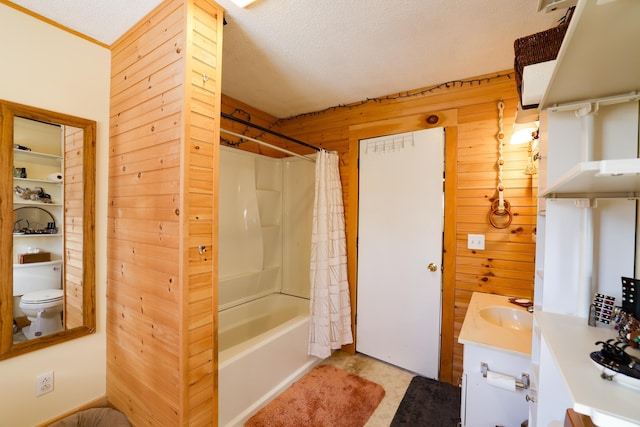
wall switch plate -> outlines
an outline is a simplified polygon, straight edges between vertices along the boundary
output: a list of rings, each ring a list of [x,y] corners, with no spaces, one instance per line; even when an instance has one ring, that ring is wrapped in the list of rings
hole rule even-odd
[[[54,387],[54,372],[52,371],[43,373],[36,378],[36,397],[53,391]]]
[[[480,250],[484,250],[485,248],[485,236],[482,234],[468,234],[468,246],[467,244],[468,249]]]

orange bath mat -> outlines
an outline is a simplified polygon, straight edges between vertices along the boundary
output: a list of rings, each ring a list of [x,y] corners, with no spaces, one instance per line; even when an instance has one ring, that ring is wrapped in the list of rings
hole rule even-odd
[[[363,426],[379,404],[385,394],[384,389],[378,384],[328,365],[320,365],[286,390],[247,421],[245,427],[283,427],[298,426],[321,427],[350,427]]]

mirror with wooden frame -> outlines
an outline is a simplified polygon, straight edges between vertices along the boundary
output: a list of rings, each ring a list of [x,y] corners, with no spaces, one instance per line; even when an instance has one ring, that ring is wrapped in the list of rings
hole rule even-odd
[[[96,122],[89,120],[0,100],[0,278],[0,359],[5,359],[95,332],[95,172]]]

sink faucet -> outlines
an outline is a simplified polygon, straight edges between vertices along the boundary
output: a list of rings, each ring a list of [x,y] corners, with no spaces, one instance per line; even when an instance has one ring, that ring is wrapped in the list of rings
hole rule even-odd
[[[522,298],[511,297],[507,299],[510,303],[526,308],[529,313],[533,313],[533,302],[530,300]]]

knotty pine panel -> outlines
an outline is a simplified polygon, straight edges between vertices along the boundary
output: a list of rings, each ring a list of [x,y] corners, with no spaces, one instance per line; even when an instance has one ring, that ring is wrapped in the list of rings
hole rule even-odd
[[[456,383],[462,371],[462,346],[456,342],[472,291],[479,291],[531,297],[533,290],[533,271],[535,247],[531,234],[535,226],[536,198],[535,180],[522,174],[527,158],[527,146],[505,146],[503,151],[505,196],[513,205],[515,215],[511,226],[505,229],[494,229],[487,220],[492,201],[497,197],[498,123],[498,101],[503,100],[505,104],[503,119],[505,142],[509,139],[518,98],[513,77],[513,70],[468,79],[463,85],[459,83],[409,91],[414,96],[404,97],[391,96],[387,100],[359,103],[286,119],[278,119],[223,95],[223,111],[230,113],[237,109],[236,116],[247,113],[244,118],[321,148],[338,152],[348,235],[357,232],[356,220],[349,217],[349,204],[358,202],[351,198],[349,192],[352,166],[358,154],[349,152],[350,129],[365,127],[370,123],[439,111],[455,111],[455,123],[447,124],[447,147],[453,139],[454,145],[447,154],[447,181],[453,184],[453,206],[445,206],[445,235],[451,235],[451,253],[445,253],[444,266],[456,269],[453,273],[445,271],[443,287],[443,315],[440,380]],[[466,247],[467,233],[485,234],[487,251],[468,251]],[[269,138],[270,142],[300,154],[309,154],[312,150],[284,141]],[[469,263],[489,266],[469,272]],[[240,147],[252,151],[260,151],[246,143]],[[353,271],[355,264],[350,261],[349,270]],[[223,119],[223,127],[232,126]]]
[[[239,119],[253,123],[262,127],[276,131],[279,129],[277,118],[227,96],[223,94],[222,99],[222,112],[233,116]],[[282,147],[294,152],[308,154],[314,151],[278,138],[268,133],[237,123],[225,118],[221,118],[221,127],[227,130]],[[276,158],[287,157],[284,153],[265,147],[253,142],[246,140],[237,147],[243,150]],[[226,142],[237,143],[240,138],[221,132],[221,143],[224,145],[230,145]]]
[[[132,153],[139,149],[150,147],[154,147],[159,141],[168,142],[179,141],[181,137],[181,129],[176,125],[180,119],[180,114],[173,115],[159,118],[151,124],[135,129],[123,134],[110,134],[110,141],[112,141],[110,148],[110,153],[111,157],[125,153]]]
[[[161,99],[162,95],[165,91],[179,87],[182,78],[184,78],[183,59],[179,53],[173,53],[172,61],[167,64],[161,63],[155,64],[145,61],[147,68],[157,65],[164,67],[154,73],[148,74],[146,78],[127,87],[127,91],[114,95],[112,108],[116,108],[119,114],[131,108],[138,108],[141,99],[151,99],[156,98]],[[112,126],[117,126],[117,123],[113,123]]]
[[[457,271],[464,274],[471,274],[484,277],[487,276],[499,278],[521,280],[527,282],[530,280],[534,272],[530,269],[525,268],[515,269],[498,268],[492,264],[488,263],[481,266],[476,266],[465,264],[458,264]],[[509,264],[514,266],[514,263]]]
[[[141,372],[136,365],[137,356],[128,357],[120,351],[125,346],[121,346],[119,349],[114,351],[114,358],[122,359],[122,364],[126,364],[132,366],[131,371],[137,374],[129,378],[122,376],[111,379],[109,385],[110,389],[108,395],[109,403],[114,405],[118,402],[118,409],[127,413],[127,416],[133,425],[138,425],[161,426],[167,419],[176,419],[178,410],[172,402],[167,401],[163,401],[164,396],[155,389],[145,384],[143,379],[146,375],[138,374]],[[159,407],[152,413],[145,408],[150,405]],[[174,388],[177,392],[178,388],[174,384]]]
[[[162,3],[112,45],[112,55],[111,74],[114,81],[114,94],[119,94],[123,90],[118,90],[116,85],[125,80],[129,80],[126,76],[141,70],[146,70],[145,66],[138,61],[143,57],[155,64],[156,57],[154,52],[164,46],[166,40],[177,34],[184,35],[184,2],[178,1],[168,1]],[[165,51],[159,51],[161,57],[167,56],[171,59],[171,52]],[[183,49],[184,41],[171,50]],[[158,69],[162,66],[156,65],[151,69]],[[174,31],[167,30],[174,27]]]
[[[64,126],[64,195],[63,199],[64,205],[64,223],[61,230],[64,234],[64,288],[65,292],[64,305],[64,325],[67,330],[84,325],[83,271],[84,266],[83,237],[84,184],[83,179],[83,157],[84,133],[81,129]]]
[[[149,124],[155,128],[157,126],[156,122],[158,119],[156,112],[158,108],[162,108],[166,113],[172,113],[179,117],[183,104],[182,101],[182,94],[178,86],[170,91],[150,99],[141,106],[138,98],[132,98],[132,104],[122,107],[130,109],[123,109],[121,113],[112,119],[110,130],[111,134],[115,136],[124,133],[128,131],[137,129],[145,125]],[[135,149],[135,147],[130,147],[129,150]],[[174,120],[180,119],[175,116]]]
[[[188,27],[191,44],[187,58],[187,99],[190,113],[187,117],[187,134],[185,140],[185,155],[189,178],[185,189],[186,205],[190,208],[184,212],[187,241],[186,261],[188,270],[186,303],[188,308],[188,316],[186,320],[186,344],[187,370],[183,380],[187,389],[187,417],[182,417],[190,426],[202,426],[217,425],[217,409],[217,327],[217,291],[218,249],[214,242],[217,238],[218,227],[217,216],[217,198],[219,151],[219,116],[221,109],[221,77],[223,10],[207,0],[194,0],[189,2]],[[204,252],[198,251],[201,246],[205,248]]]
[[[112,46],[112,65],[107,259],[108,263],[107,391],[110,402],[125,412],[135,425],[215,425],[217,421],[217,283],[217,249],[213,243],[217,224],[217,179],[218,145],[217,116],[220,110],[220,81],[222,10],[206,0],[166,0]]]
[[[458,200],[466,205],[478,205],[486,203],[482,200],[495,196],[495,189],[494,187],[484,190],[476,190],[458,189],[457,192]],[[511,187],[506,190],[510,197],[521,198],[521,197],[528,198],[531,196],[536,197],[537,195],[537,188],[517,188]]]
[[[123,269],[126,269],[126,273],[128,277],[132,277],[145,285],[137,292],[155,296],[167,300],[169,304],[177,304],[179,300],[178,295],[179,288],[177,283],[176,274],[160,271],[148,273],[148,269],[144,269],[134,264],[128,264],[122,263],[119,269],[111,271],[112,277],[117,277],[123,274]],[[118,288],[111,291],[110,294],[128,294],[124,288],[126,284],[116,279],[113,279],[114,288]],[[145,274],[151,276],[145,281]]]
[[[108,218],[108,238],[116,240],[121,239],[125,234],[128,240],[139,241],[146,243],[152,243],[160,244],[164,246],[177,246],[176,236],[178,236],[178,224],[174,222],[168,223],[151,222],[143,217],[133,218],[112,218]]]
[[[287,119],[280,122],[283,133],[295,137],[310,135],[322,129],[326,132],[337,127],[347,128],[352,125],[378,121],[396,117],[453,109],[459,109],[464,106],[491,103],[497,115],[496,101],[500,99],[500,94],[506,94],[515,101],[517,100],[510,92],[514,90],[514,82],[508,78],[494,78],[497,74],[492,74],[484,77],[493,79],[487,83],[471,85],[430,88],[424,88],[427,92],[406,98],[392,99],[384,101],[372,101],[354,106],[348,105],[331,109],[326,112]],[[407,91],[415,93],[423,91],[422,88],[415,91]]]
[[[480,194],[478,198],[465,197],[465,198],[460,197],[459,214],[472,214],[477,215],[481,213],[486,213],[486,208],[489,202],[490,197],[486,197],[480,192],[475,192],[475,194]],[[532,207],[524,204],[531,199],[532,194],[530,191],[526,197],[514,197],[513,191],[510,191],[508,199],[513,206],[518,206],[521,212],[526,212],[535,216],[535,212],[528,210]]]

